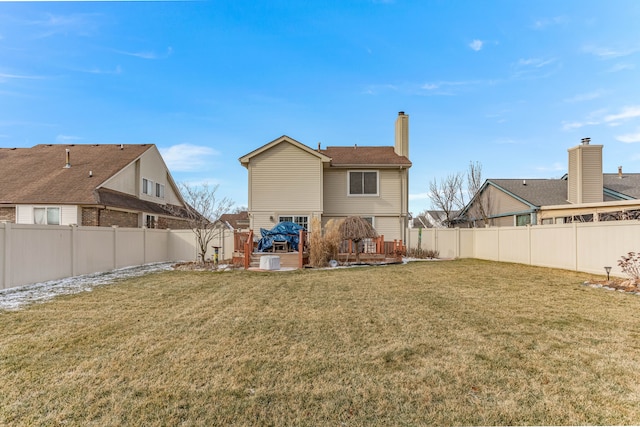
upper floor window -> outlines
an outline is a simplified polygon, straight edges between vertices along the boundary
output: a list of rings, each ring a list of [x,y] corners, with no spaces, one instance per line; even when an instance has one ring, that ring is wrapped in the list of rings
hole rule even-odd
[[[164,198],[164,185],[159,183],[156,183],[156,189],[155,187],[156,192],[155,193],[156,197],[160,198]]]
[[[142,193],[145,194],[150,195],[154,195],[154,185],[153,181],[143,178],[142,181]]]
[[[60,207],[34,207],[33,211],[34,213],[34,224],[60,225]]]
[[[378,171],[349,171],[348,176],[348,181],[349,195],[378,195]]]

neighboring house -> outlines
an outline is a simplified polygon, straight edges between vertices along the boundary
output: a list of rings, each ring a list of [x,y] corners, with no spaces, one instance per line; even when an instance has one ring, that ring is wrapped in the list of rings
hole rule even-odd
[[[22,224],[35,224],[169,228],[189,228],[183,217],[185,203],[156,146],[152,144],[130,145],[57,145],[37,145],[31,148],[0,148],[0,220]]]
[[[428,210],[423,212],[419,215],[413,218],[411,222],[412,228],[446,228],[447,217],[445,212],[440,210]],[[457,212],[454,214],[457,215]]]
[[[618,167],[618,173],[602,173],[602,145],[590,145],[590,138],[583,138],[581,145],[568,149],[568,173],[560,179],[488,179],[466,207],[462,210],[458,220],[461,227],[538,225],[560,223],[602,221],[640,218],[640,174],[623,174],[622,167]],[[481,204],[486,212],[486,225],[481,212]]]
[[[408,156],[408,115],[400,111],[395,126],[395,146],[344,146],[313,149],[287,136],[282,136],[238,159],[248,171],[248,206],[250,226],[253,230],[270,229],[278,222],[291,221],[309,229],[312,217],[319,218],[324,226],[330,219],[341,219],[351,216],[362,216],[370,221],[379,234],[384,235],[386,241],[397,240],[405,241],[408,224],[408,170],[411,166]]]
[[[231,231],[248,231],[250,225],[249,216],[247,211],[243,211],[236,213],[230,213],[221,215],[218,221],[221,225],[225,227]]]

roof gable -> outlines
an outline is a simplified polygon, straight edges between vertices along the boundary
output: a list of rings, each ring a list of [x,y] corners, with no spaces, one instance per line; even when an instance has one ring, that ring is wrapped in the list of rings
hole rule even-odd
[[[95,191],[99,186],[142,155],[153,146],[152,144],[132,145],[109,144],[105,145],[56,145],[37,145],[31,148],[0,148],[0,186],[0,203],[24,204],[34,203],[88,204],[97,202]],[[69,150],[69,159],[70,167],[66,167],[66,150]]]
[[[247,167],[251,159],[252,158],[282,143],[288,143],[301,150],[309,154],[318,158],[323,162],[329,162],[330,158],[323,154],[285,135],[280,137],[247,154],[239,158],[239,160],[243,166]]]

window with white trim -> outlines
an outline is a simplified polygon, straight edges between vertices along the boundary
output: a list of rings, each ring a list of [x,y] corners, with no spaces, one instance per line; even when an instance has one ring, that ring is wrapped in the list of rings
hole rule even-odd
[[[379,194],[378,189],[378,171],[348,171],[348,194],[351,196],[376,196]]]
[[[529,214],[525,214],[521,215],[516,215],[515,218],[516,222],[515,226],[523,226],[530,225],[531,223],[531,215]]]
[[[306,230],[308,230],[308,216],[296,216],[292,215],[286,216],[287,215],[282,215],[278,217],[278,221],[281,222],[292,222],[302,227]]]
[[[148,179],[144,178],[142,180],[142,193],[148,195],[153,196],[154,194],[154,182]]]
[[[156,197],[164,199],[164,185],[159,183],[157,183],[155,184],[155,188],[156,192],[155,193]]]
[[[156,228],[157,221],[157,217],[154,215],[147,215],[149,214],[145,215],[145,224],[144,224],[146,228]]]
[[[33,207],[34,219],[34,224],[60,225],[60,207]]]

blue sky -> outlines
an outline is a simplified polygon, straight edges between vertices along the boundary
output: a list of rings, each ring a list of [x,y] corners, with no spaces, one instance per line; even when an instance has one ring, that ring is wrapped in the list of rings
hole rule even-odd
[[[410,211],[416,213],[432,206],[427,196],[429,182],[466,169],[470,161],[482,163],[484,178],[558,178],[566,172],[567,149],[586,137],[604,146],[604,171],[614,173],[621,164],[626,172],[640,172],[640,2],[635,0],[491,1],[382,0],[342,1],[255,1],[233,0],[190,2],[0,2],[0,147],[28,147],[43,143],[103,144],[154,143],[160,148],[176,182],[220,184],[219,195],[231,197],[238,205],[247,205],[247,173],[237,158],[284,134],[312,147],[344,145],[393,145],[395,119],[399,110],[410,114]]]

